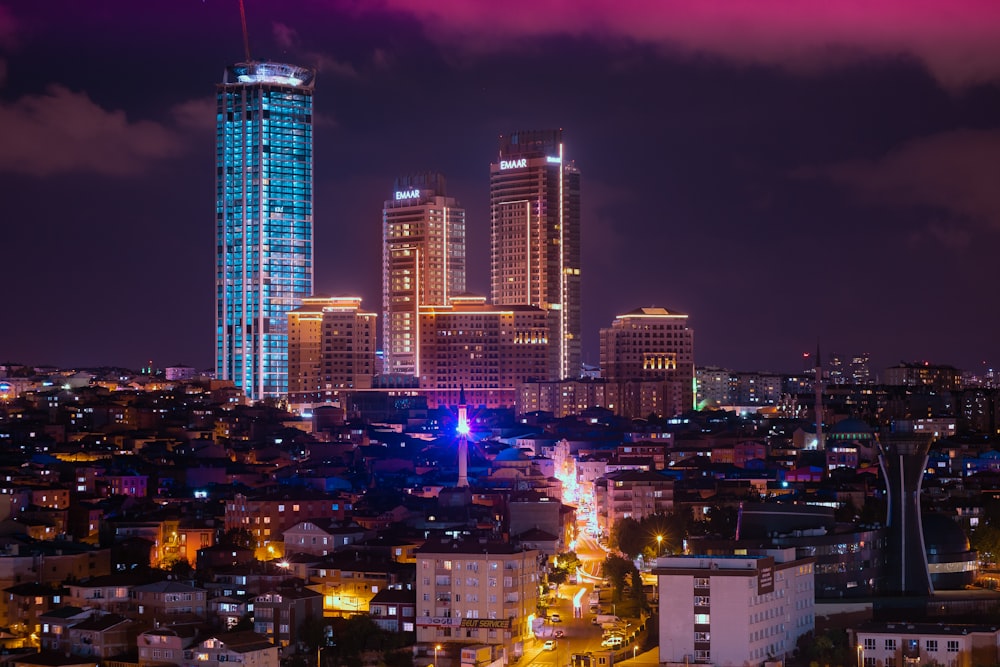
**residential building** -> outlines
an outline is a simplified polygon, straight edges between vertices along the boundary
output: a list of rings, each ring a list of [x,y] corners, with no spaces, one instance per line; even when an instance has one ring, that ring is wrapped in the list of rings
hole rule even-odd
[[[902,362],[886,369],[883,376],[883,382],[887,385],[910,386],[909,387],[927,385],[931,387],[937,392],[953,391],[961,388],[962,378],[961,371],[951,366],[945,365],[933,365],[926,362]]]
[[[137,622],[117,614],[102,614],[96,613],[68,628],[68,649],[71,654],[82,656],[91,656],[106,659],[122,656],[135,647],[139,628]]]
[[[701,663],[716,665],[762,664],[769,660],[783,661],[794,651],[798,638],[814,629],[813,561],[809,558],[795,559],[795,549],[773,549],[760,556],[681,556],[658,558],[653,573],[657,576],[660,605],[659,624],[659,662],[668,664]]]
[[[616,317],[610,328],[600,329],[600,353],[602,377],[611,380],[677,380],[678,397],[668,397],[663,400],[677,400],[681,412],[693,407],[693,390],[695,377],[693,343],[693,331],[688,327],[688,315],[658,307],[644,307]]]
[[[447,197],[445,177],[439,173],[424,173],[397,178],[391,197],[384,202],[382,217],[382,281],[384,374],[416,375],[420,341],[419,321],[421,306],[447,306],[451,297],[466,292],[466,244],[465,211],[453,197]]]
[[[169,622],[169,618],[181,615],[190,615],[201,618],[206,618],[206,590],[177,581],[169,580],[136,586],[132,590],[130,597],[134,600],[138,619],[151,622],[155,619],[161,622]]]
[[[499,138],[498,158],[490,165],[491,223],[491,302],[499,306],[530,305],[553,311],[549,339],[554,343],[552,363],[544,379],[577,378],[581,372],[581,243],[580,174],[577,168],[565,160],[562,130],[516,131]]]
[[[196,636],[196,626],[190,625],[181,625],[173,627],[164,625],[160,625],[139,634],[137,643],[138,647],[138,667],[161,667],[165,665],[179,665],[184,659],[184,654],[194,643]]]
[[[859,663],[863,667],[903,667],[907,665],[932,664],[954,667],[995,664],[1000,660],[1000,629],[994,626],[986,626],[944,623],[890,623],[870,622],[857,627],[854,631]]]
[[[216,281],[216,374],[219,379],[232,381],[252,401],[283,396],[287,391],[287,314],[313,292],[313,70],[295,65],[252,61],[229,66],[217,91],[216,164]]]
[[[248,667],[279,667],[279,648],[265,637],[251,631],[239,631],[215,634],[193,645],[190,650],[184,652],[184,659],[179,663],[179,667],[226,667],[232,663],[238,663]]]
[[[300,522],[291,527],[283,533],[284,551],[286,555],[296,553],[324,556],[353,544],[361,542],[371,536],[370,532],[356,524],[342,522],[331,519],[315,519]]]
[[[502,644],[512,649],[514,655],[523,655],[525,641],[530,636],[529,617],[533,615],[537,605],[539,582],[539,552],[534,550],[519,550],[508,543],[475,538],[459,539],[441,538],[428,540],[417,552],[417,641],[432,644],[447,642]]]
[[[396,562],[394,555],[355,549],[333,553],[309,568],[308,573],[309,588],[323,595],[324,614],[328,616],[348,616],[369,611],[371,601],[377,593],[388,588],[413,584],[415,564]]]
[[[395,633],[404,632],[415,632],[416,602],[416,591],[411,588],[387,588],[378,592],[369,603],[369,615],[378,627],[386,631]]]
[[[289,403],[294,406],[311,406],[319,403],[332,402],[346,390],[370,389],[375,371],[376,347],[376,313],[363,311],[360,297],[334,297],[312,296],[303,300],[302,306],[288,313]]]
[[[594,485],[594,501],[599,530],[605,534],[609,534],[615,524],[623,519],[630,518],[638,520],[650,515],[666,513],[673,510],[673,498],[674,484],[673,480],[657,472],[636,470],[624,470],[607,474],[603,479],[597,480]]]
[[[254,628],[257,633],[267,637],[280,647],[285,647],[298,641],[298,633],[304,621],[308,618],[323,619],[323,606],[322,595],[303,586],[299,583],[277,588],[257,596],[254,601]]]
[[[487,304],[485,297],[462,295],[451,297],[448,306],[427,306],[420,309],[419,346],[417,369],[421,393],[427,394],[429,407],[459,404],[460,391],[463,387],[468,405],[491,408],[514,406],[517,385],[528,379],[545,377],[550,354],[549,331],[550,312],[530,305],[495,306]]]
[[[255,546],[267,560],[278,555],[272,542],[280,542],[284,532],[300,521],[302,517],[343,519],[351,504],[335,496],[300,488],[276,493],[253,496],[237,493],[232,500],[226,502],[225,519],[225,530],[248,529],[256,542]]]

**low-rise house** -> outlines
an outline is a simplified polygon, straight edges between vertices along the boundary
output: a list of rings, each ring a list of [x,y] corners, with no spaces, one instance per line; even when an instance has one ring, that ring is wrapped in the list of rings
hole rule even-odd
[[[246,667],[279,667],[279,648],[265,637],[250,631],[215,634],[194,645],[191,650],[185,653],[185,657],[179,667],[219,667],[221,663],[239,663]]]
[[[323,619],[323,602],[322,595],[301,585],[287,586],[264,593],[254,599],[254,628],[257,633],[266,636],[279,646],[284,647],[298,641],[298,632],[304,620],[308,618]]]
[[[283,532],[284,548],[285,554],[302,553],[324,556],[353,544],[363,541],[370,537],[370,533],[364,528],[352,522],[343,522],[328,518],[303,520]]]
[[[187,625],[180,626],[161,626],[140,633],[137,640],[138,648],[138,661],[139,667],[159,667],[165,665],[180,665],[184,660],[185,651],[189,650],[194,643],[197,635],[195,627]]]
[[[210,618],[215,619],[216,624],[224,629],[229,630],[236,626],[243,618],[247,616],[252,605],[253,598],[249,596],[220,596],[209,599],[207,603],[208,614]]]
[[[378,592],[369,603],[369,614],[374,623],[382,629],[392,633],[405,632],[415,632],[416,600],[416,591],[412,589],[387,588]]]
[[[122,655],[135,647],[135,640],[138,634],[138,626],[136,622],[117,614],[104,614],[94,613],[88,618],[69,627],[69,652],[81,656],[92,656],[104,659]]]
[[[88,618],[93,610],[74,606],[64,606],[47,612],[38,616],[41,627],[39,638],[41,649],[45,651],[68,652],[70,640],[69,630],[72,626]]]
[[[172,617],[184,614],[189,614],[202,618],[206,618],[206,590],[179,582],[169,580],[137,586],[133,590],[133,596],[137,607],[137,619],[151,622],[155,620],[166,622]]]
[[[2,607],[6,613],[4,625],[8,626],[13,634],[20,636],[27,636],[33,633],[39,633],[41,629],[40,616],[63,605],[63,598],[67,595],[68,589],[35,583],[23,583],[4,589],[5,603]]]

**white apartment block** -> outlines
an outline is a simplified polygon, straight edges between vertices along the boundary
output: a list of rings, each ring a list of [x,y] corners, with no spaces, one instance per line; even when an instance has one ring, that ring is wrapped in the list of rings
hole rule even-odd
[[[762,555],[704,556],[683,556],[659,558],[654,572],[658,579],[660,607],[660,633],[659,662],[671,664],[700,663],[722,666],[759,666],[770,660],[781,660],[793,653],[798,637],[814,629],[814,581],[813,558],[796,560],[794,549],[765,550]]]
[[[945,667],[971,667],[975,665],[997,664],[1000,659],[1000,631],[997,627],[966,625],[952,625],[921,623],[868,623],[854,630],[859,661],[864,667],[903,667],[908,665],[935,664]]]

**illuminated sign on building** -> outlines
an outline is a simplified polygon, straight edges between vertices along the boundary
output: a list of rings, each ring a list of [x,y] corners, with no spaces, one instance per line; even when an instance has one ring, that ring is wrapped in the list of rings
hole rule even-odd
[[[420,617],[415,624],[422,627],[460,627],[462,619],[455,617]]]
[[[460,627],[465,628],[479,628],[502,629],[510,629],[510,619],[472,619],[467,618],[461,619],[461,623]]]
[[[763,595],[774,592],[774,586],[775,566],[773,557],[758,559],[758,578],[757,595]]]
[[[522,168],[527,167],[527,158],[523,158],[515,160],[500,160],[500,169],[503,170],[509,169]]]
[[[408,189],[410,190],[395,191],[395,201],[404,200],[416,198],[420,197],[420,190],[416,189]]]

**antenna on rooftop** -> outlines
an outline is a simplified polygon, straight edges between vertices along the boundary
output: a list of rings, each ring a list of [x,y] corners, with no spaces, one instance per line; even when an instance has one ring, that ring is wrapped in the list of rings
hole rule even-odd
[[[247,63],[251,62],[247,27],[244,0],[239,0],[239,5],[242,27],[242,31],[246,61]]]

